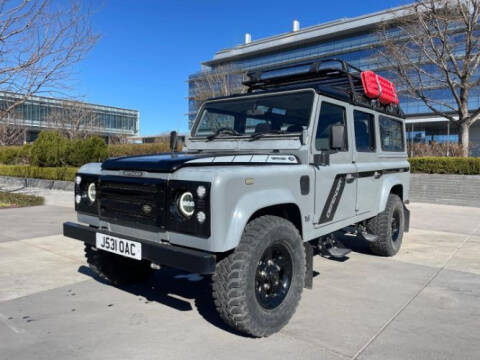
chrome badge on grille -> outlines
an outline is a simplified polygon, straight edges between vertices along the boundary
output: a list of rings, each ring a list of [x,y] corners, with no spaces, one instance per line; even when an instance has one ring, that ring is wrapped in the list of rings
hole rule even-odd
[[[141,171],[124,170],[123,172],[122,170],[122,174],[125,176],[135,177],[139,177],[143,176],[143,172]]]
[[[143,213],[147,215],[151,213],[152,209],[152,206],[147,204],[146,204],[142,206],[142,209]]]

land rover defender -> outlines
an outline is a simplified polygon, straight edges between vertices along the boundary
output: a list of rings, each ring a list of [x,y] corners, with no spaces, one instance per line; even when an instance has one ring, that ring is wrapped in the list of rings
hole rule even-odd
[[[87,262],[98,275],[114,284],[140,283],[160,267],[172,267],[189,272],[211,275],[214,303],[222,319],[237,330],[255,337],[267,336],[280,330],[293,315],[304,289],[312,286],[312,258],[314,253],[335,258],[345,258],[349,250],[342,245],[339,234],[348,233],[355,239],[368,242],[372,252],[381,256],[393,256],[398,252],[409,223],[408,198],[410,171],[407,159],[404,120],[393,83],[370,71],[364,72],[340,60],[332,59],[250,72],[246,83],[248,93],[208,100],[201,107],[182,152],[115,158],[81,167],[75,180],[75,205],[79,223],[64,223],[64,235],[84,242]],[[176,147],[173,135],[172,148]]]

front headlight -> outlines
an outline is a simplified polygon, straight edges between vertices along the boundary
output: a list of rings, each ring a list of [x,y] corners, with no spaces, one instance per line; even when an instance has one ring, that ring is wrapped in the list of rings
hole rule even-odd
[[[87,194],[88,198],[92,204],[93,203],[96,201],[96,188],[95,183],[91,183],[88,187]]]
[[[98,175],[90,174],[86,174],[78,173],[75,178],[75,210],[78,212],[85,213],[91,215],[98,215],[97,189],[99,177]]]
[[[178,202],[178,208],[183,215],[187,217],[191,217],[193,215],[195,208],[195,203],[193,195],[191,192],[185,192],[179,197]]]

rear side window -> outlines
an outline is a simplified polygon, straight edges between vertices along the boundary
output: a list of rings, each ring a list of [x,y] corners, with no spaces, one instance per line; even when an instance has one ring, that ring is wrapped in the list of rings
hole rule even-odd
[[[384,151],[401,152],[405,151],[403,125],[401,121],[396,120],[384,116],[380,116],[379,119],[380,130],[380,134],[382,149]]]
[[[372,114],[359,111],[354,111],[354,126],[356,149],[359,152],[375,152],[376,148],[375,143],[374,116]]]
[[[330,150],[330,129],[332,125],[344,125],[345,127],[346,112],[345,108],[340,106],[329,103],[323,102],[321,106],[320,116],[319,117],[316,136],[316,142],[315,142],[317,150]],[[345,136],[345,144],[344,149],[347,149],[347,139]],[[345,130],[345,134],[347,133]]]

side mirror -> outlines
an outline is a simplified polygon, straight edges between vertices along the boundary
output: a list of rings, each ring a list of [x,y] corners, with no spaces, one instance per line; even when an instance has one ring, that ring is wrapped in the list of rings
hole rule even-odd
[[[300,140],[302,145],[306,145],[307,144],[308,136],[308,130],[306,129],[304,129],[301,134]]]
[[[343,125],[332,125],[330,129],[330,148],[333,150],[343,150],[345,146],[345,126]]]
[[[172,152],[176,152],[177,148],[177,133],[176,131],[172,131],[171,133],[170,131],[170,151]]]

